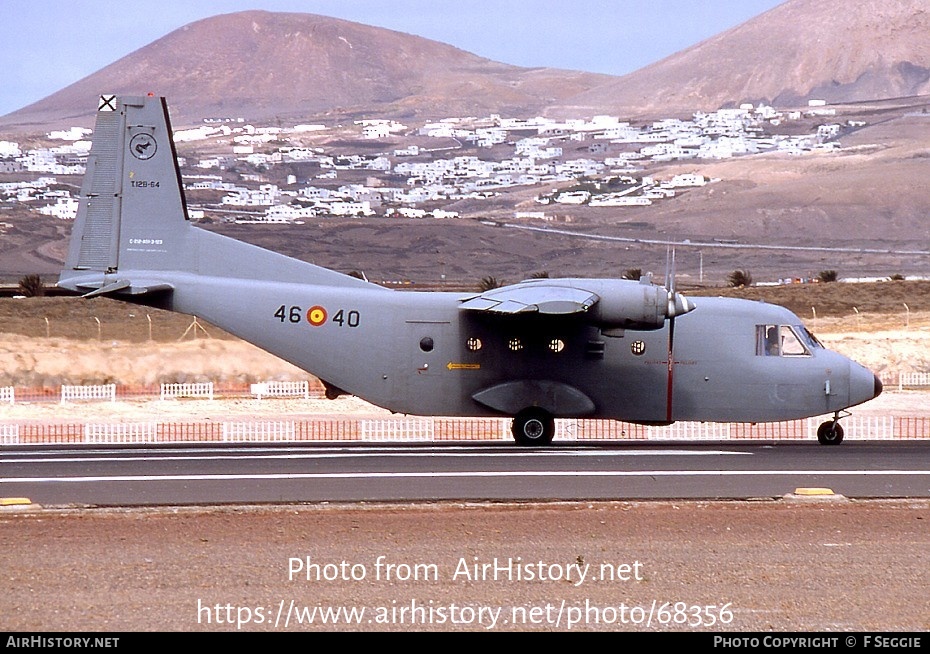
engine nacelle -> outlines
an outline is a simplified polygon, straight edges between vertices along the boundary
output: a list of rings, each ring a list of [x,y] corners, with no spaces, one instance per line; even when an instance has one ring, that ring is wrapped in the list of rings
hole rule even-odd
[[[645,282],[637,283],[624,280],[604,280],[596,284],[597,289],[586,283],[586,289],[598,294],[600,299],[590,310],[591,321],[604,329],[661,329],[667,319],[691,311],[694,307],[685,297],[678,293],[670,293],[666,288]]]
[[[637,282],[629,280],[611,279],[594,280],[588,279],[559,278],[528,280],[512,285],[490,290],[478,295],[463,298],[460,306],[462,310],[501,315],[535,314],[554,316],[584,315],[585,320],[594,324],[604,332],[627,329],[661,329],[667,319],[691,311],[694,307],[685,297],[653,284],[647,278]]]

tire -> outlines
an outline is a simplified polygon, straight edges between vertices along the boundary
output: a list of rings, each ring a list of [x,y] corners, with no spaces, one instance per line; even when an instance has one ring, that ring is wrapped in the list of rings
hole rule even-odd
[[[826,421],[819,426],[817,433],[817,437],[820,444],[825,445],[838,445],[843,441],[844,435],[844,431],[842,427],[838,422],[830,421]]]
[[[530,408],[522,411],[514,417],[512,425],[512,432],[517,445],[549,445],[553,440],[555,428],[554,418],[546,411],[536,408]]]

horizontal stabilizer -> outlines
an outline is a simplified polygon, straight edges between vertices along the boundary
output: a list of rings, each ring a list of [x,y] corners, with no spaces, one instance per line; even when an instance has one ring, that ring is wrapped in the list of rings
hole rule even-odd
[[[171,284],[155,280],[138,282],[126,279],[120,279],[113,281],[107,281],[99,274],[86,274],[81,276],[76,276],[59,283],[60,287],[79,293],[84,298],[90,298],[102,296],[115,295],[124,298],[128,296],[138,296],[160,292],[172,291],[175,287]]]
[[[85,294],[81,297],[88,298],[113,294],[138,296],[159,292],[171,291],[174,287],[172,285],[163,283],[143,285],[145,286],[133,285],[130,281],[122,280],[104,286],[100,288]]]
[[[127,280],[120,280],[103,286],[82,296],[85,298],[90,298],[120,291],[131,287],[131,282]]]

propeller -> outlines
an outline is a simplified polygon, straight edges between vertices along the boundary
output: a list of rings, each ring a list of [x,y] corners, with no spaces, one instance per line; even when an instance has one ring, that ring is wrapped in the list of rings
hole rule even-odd
[[[671,325],[674,321],[674,317],[690,312],[695,308],[688,298],[678,293],[675,288],[675,250],[671,248],[667,256],[665,287],[667,291],[667,299],[666,316],[669,320]]]
[[[675,251],[672,247],[667,252],[666,275],[666,282],[667,300],[666,315],[668,319],[667,368],[667,397],[666,420],[672,423],[673,392],[674,350],[675,318],[694,309],[694,305],[685,297],[675,291]]]

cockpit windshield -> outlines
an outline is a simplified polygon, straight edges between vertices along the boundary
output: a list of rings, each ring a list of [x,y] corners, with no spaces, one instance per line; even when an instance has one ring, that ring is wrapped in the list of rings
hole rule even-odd
[[[756,326],[756,355],[761,356],[789,357],[802,356],[811,356],[811,350],[822,346],[808,330],[802,326],[779,325],[770,324]]]
[[[798,326],[799,331],[803,337],[806,337],[807,342],[809,346],[813,349],[823,349],[824,347],[822,343],[819,340],[810,330],[803,326]]]

